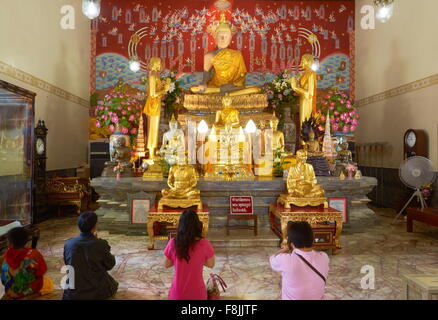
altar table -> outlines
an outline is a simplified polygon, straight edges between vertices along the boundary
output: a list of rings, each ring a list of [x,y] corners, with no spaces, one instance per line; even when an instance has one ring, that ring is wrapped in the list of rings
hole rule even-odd
[[[165,235],[154,235],[154,223],[159,222],[164,222],[171,223],[176,229],[180,217],[183,211],[184,211],[190,208],[185,209],[177,208],[178,209],[170,208],[158,209],[158,205],[156,204],[148,211],[147,226],[147,230],[149,238],[148,247],[149,251],[150,250],[154,249],[154,244],[156,240],[167,240],[169,236]],[[202,224],[202,236],[205,237],[207,236],[209,227],[209,209],[207,204],[202,204],[202,209],[199,209],[195,206],[192,208],[197,214]]]
[[[341,212],[332,208],[309,207],[299,208],[298,207],[286,208],[284,206],[277,203],[272,203],[269,208],[269,214],[271,229],[280,239],[280,247],[285,248],[288,246],[287,241],[287,227],[289,222],[306,221],[311,225],[314,233],[314,243],[313,248],[318,249],[331,249],[334,254],[337,249],[341,249],[340,236],[342,229],[343,218]]]

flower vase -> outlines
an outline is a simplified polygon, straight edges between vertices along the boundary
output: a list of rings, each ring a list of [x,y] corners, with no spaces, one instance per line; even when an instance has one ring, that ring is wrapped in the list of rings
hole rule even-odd
[[[117,172],[116,175],[116,180],[120,180],[121,173],[119,172]]]
[[[113,154],[114,149],[115,141],[121,137],[125,140],[125,146],[130,146],[130,135],[122,133],[122,127],[119,125],[117,125],[113,134],[110,136],[109,141],[109,147],[110,157],[111,161],[115,161]]]
[[[353,170],[348,170],[348,179],[351,180],[353,179]]]

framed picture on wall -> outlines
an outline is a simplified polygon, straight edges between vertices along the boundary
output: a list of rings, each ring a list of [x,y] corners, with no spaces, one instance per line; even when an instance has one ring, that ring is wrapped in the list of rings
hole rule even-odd
[[[348,208],[347,202],[348,204],[348,199],[346,198],[330,198],[328,199],[329,203],[329,207],[330,207],[337,210],[342,212],[343,218],[343,223],[349,223]]]
[[[146,224],[147,222],[148,213],[150,209],[154,204],[155,200],[155,194],[149,194],[143,192],[135,194],[128,194],[128,211],[130,215],[131,219],[131,224]]]

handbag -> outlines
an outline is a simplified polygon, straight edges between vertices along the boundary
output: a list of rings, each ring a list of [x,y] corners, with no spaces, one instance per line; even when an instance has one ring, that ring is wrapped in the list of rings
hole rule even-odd
[[[220,291],[219,284],[222,288],[223,292],[226,292],[225,288],[227,288],[227,286],[225,282],[219,275],[211,273],[209,278],[207,281],[207,292],[208,300],[220,300]]]
[[[326,285],[326,278],[311,264],[302,256],[298,254],[295,252],[296,255],[306,264],[319,276],[323,279],[323,280]]]

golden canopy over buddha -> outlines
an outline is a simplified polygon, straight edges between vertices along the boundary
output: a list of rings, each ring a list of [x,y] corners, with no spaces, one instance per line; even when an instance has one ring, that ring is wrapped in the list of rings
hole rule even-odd
[[[228,93],[222,99],[222,103],[224,107],[222,110],[218,110],[216,113],[215,126],[219,127],[224,126],[227,124],[231,125],[233,127],[239,126],[240,124],[239,115],[239,111],[235,109],[231,106],[232,102],[232,100]]]
[[[219,21],[209,27],[209,31],[214,38],[217,46],[217,50],[209,52],[204,56],[204,67],[203,78],[201,84],[191,88],[191,93],[216,94],[220,94],[228,93],[232,96],[247,94],[257,93],[261,92],[261,88],[257,87],[245,87],[245,79],[247,71],[244,59],[241,52],[228,48],[231,42],[233,34],[233,28],[230,22],[226,21],[225,13],[222,12]]]

